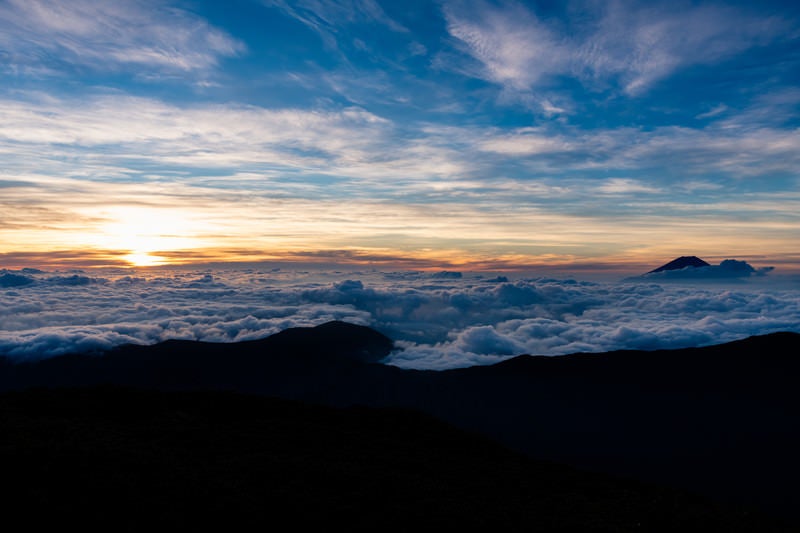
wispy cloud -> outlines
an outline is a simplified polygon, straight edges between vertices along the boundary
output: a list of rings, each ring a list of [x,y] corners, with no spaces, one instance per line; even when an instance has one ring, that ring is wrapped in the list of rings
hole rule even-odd
[[[122,2],[99,2],[87,0],[9,0],[0,5],[0,44],[6,52],[7,69],[43,68],[55,73],[60,70],[59,63],[75,64],[92,69],[114,71],[132,66],[145,69],[140,75],[156,72],[179,73],[207,70],[217,65],[220,59],[241,53],[246,49],[243,43],[190,12],[166,5],[158,0],[134,0]]]
[[[598,192],[606,194],[617,195],[640,194],[652,194],[664,192],[655,187],[647,185],[638,180],[623,178],[610,178],[602,183],[597,189]]]
[[[336,160],[357,162],[372,157],[369,148],[385,134],[381,131],[389,125],[386,120],[363,110],[352,108],[332,112],[290,109],[275,110],[248,106],[211,105],[180,107],[150,99],[120,96],[101,96],[80,102],[46,101],[5,101],[1,113],[0,139],[17,144],[35,144],[92,148],[95,154],[105,157],[158,157],[161,162],[205,167],[259,162],[287,168],[301,160],[306,162],[306,169],[315,160]]]
[[[517,90],[524,90],[567,68],[570,58],[570,51],[549,26],[542,23],[533,12],[519,4],[509,2],[500,8],[480,1],[475,9],[465,9],[468,4],[445,4],[444,11],[447,19],[449,34],[465,45],[465,49],[480,63],[485,76],[491,80]]]
[[[401,255],[471,265],[542,263],[553,253],[562,261],[669,250],[682,254],[687,230],[692,234],[692,243],[713,254],[770,244],[777,254],[788,253],[798,225],[798,197],[762,180],[762,176],[790,175],[800,164],[800,136],[774,126],[736,127],[734,111],[702,128],[670,127],[584,130],[566,125],[499,129],[393,121],[357,107],[316,110],[216,104],[171,105],[155,99],[103,94],[76,100],[36,96],[0,101],[0,153],[4,162],[0,252],[59,249],[138,250],[171,258],[205,247],[223,257],[233,249],[329,252],[339,250],[395,257]],[[114,223],[135,227],[137,217],[181,230],[184,241],[139,224],[139,233],[115,238]],[[748,180],[759,180],[760,192],[748,190]]]
[[[524,99],[534,97],[545,112],[546,98],[561,77],[572,77],[592,89],[612,85],[631,95],[641,94],[663,79],[688,66],[718,63],[744,51],[783,38],[792,39],[791,24],[781,18],[752,14],[747,9],[728,6],[620,1],[604,3],[574,1],[563,16],[553,15],[546,19],[527,6],[513,1],[506,1],[498,4],[485,2],[447,2],[444,9],[450,35],[475,62],[472,66],[463,63],[453,66],[457,70],[495,83]]]
[[[724,104],[720,104],[705,112],[699,114],[694,118],[701,119],[705,119],[715,117],[723,113],[728,110],[728,106]]]
[[[520,128],[508,133],[493,132],[495,134],[489,134],[486,139],[478,144],[480,150],[511,156],[532,156],[541,154],[570,152],[575,148],[573,140],[557,134],[553,134],[542,128]]]
[[[466,187],[478,177],[490,189],[498,179],[523,179],[519,171],[497,170],[510,162],[525,170],[524,181],[550,179],[567,174],[573,179],[597,170],[659,172],[646,180],[673,179],[681,175],[694,182],[711,171],[728,179],[792,173],[800,162],[800,137],[797,132],[738,118],[743,115],[767,113],[762,107],[725,114],[725,119],[699,128],[668,126],[650,128],[583,129],[567,126],[506,129],[407,123],[402,125],[358,107],[312,110],[291,108],[277,109],[239,105],[199,104],[179,106],[152,99],[113,95],[102,95],[76,100],[47,98],[3,99],[0,108],[0,154],[4,155],[7,173],[21,168],[31,175],[31,161],[37,161],[33,174],[70,176],[107,181],[147,180],[150,173],[180,181],[182,175],[212,174],[207,169],[218,169],[241,176],[255,173],[276,185],[271,176],[297,191],[322,179],[330,191],[368,181],[372,188],[362,189],[368,197],[393,191],[398,194]],[[304,172],[303,177],[292,178],[292,172]],[[352,187],[347,194],[360,194]],[[242,180],[253,185],[260,180]]]
[[[588,65],[597,75],[619,74],[625,91],[630,94],[637,94],[682,68],[693,65],[713,64],[727,59],[747,49],[764,45],[781,38],[792,38],[787,33],[792,26],[779,17],[756,15],[743,8],[720,5],[694,5],[689,7],[680,4],[664,3],[653,5],[649,3],[616,2],[610,4],[601,21],[599,31],[590,38],[591,46],[602,52],[596,56],[587,55]]]
[[[340,44],[340,40],[346,40],[349,47],[353,45],[352,36],[344,30],[349,26],[364,24],[371,26],[381,26],[395,32],[408,32],[407,29],[387,15],[380,5],[374,0],[263,0],[266,5],[275,7],[308,27],[318,34],[328,48],[338,51]]]

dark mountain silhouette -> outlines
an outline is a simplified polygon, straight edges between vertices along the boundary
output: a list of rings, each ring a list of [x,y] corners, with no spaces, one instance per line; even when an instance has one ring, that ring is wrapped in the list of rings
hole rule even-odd
[[[357,406],[414,408],[462,429],[483,434],[527,456],[687,490],[727,504],[749,506],[798,525],[800,460],[800,389],[795,385],[800,372],[800,334],[777,333],[710,347],[676,350],[630,351],[550,357],[519,356],[495,365],[444,371],[404,370],[374,362],[387,354],[392,342],[368,328],[336,322],[313,328],[295,328],[262,340],[231,344],[171,341],[151,346],[123,346],[101,356],[71,355],[33,362],[0,361],[0,390],[19,390],[31,387],[67,387],[111,384],[169,391],[205,389],[258,394],[338,407]]]
[[[681,256],[655,269],[648,272],[648,274],[672,270],[680,270],[688,267],[693,268],[711,266],[710,264],[695,256]]]
[[[429,528],[513,531],[680,531],[689,529],[732,532],[785,531],[768,518],[712,503],[687,493],[581,471],[553,463],[535,461],[476,434],[459,430],[416,411],[357,407],[337,409],[290,401],[220,392],[173,393],[114,388],[28,390],[0,395],[0,461],[6,493],[3,506],[6,523],[25,523],[27,529],[42,530],[80,523],[82,531],[140,531],[153,529],[186,531],[283,529],[287,524],[293,529],[346,527],[348,531],[406,531]]]

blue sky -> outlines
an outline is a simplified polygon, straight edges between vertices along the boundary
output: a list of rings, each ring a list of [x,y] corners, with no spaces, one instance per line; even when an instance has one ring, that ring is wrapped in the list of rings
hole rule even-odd
[[[698,255],[710,261],[734,258],[791,271],[800,271],[800,6],[793,2],[486,2],[341,0],[127,1],[123,2],[2,0],[0,12],[0,268],[254,261],[387,265],[400,268],[523,269],[576,267],[637,271],[682,255]]]

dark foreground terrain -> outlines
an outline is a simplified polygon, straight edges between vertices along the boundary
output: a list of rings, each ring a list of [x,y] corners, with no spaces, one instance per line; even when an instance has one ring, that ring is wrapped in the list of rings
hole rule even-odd
[[[630,351],[550,357],[519,356],[496,365],[438,372],[403,370],[378,363],[391,349],[391,340],[368,328],[336,322],[312,328],[288,330],[263,340],[232,344],[172,341],[153,346],[125,346],[103,355],[71,355],[26,364],[0,359],[0,391],[43,389],[3,396],[5,430],[22,440],[1,442],[0,449],[16,482],[34,492],[29,501],[58,501],[58,494],[78,499],[84,493],[95,496],[61,507],[89,509],[88,501],[99,497],[107,508],[125,509],[138,521],[155,512],[158,520],[217,520],[231,508],[231,520],[263,520],[265,515],[289,514],[301,521],[335,518],[395,525],[430,517],[445,523],[462,516],[464,525],[486,520],[496,523],[557,526],[627,531],[642,522],[642,531],[686,529],[691,521],[708,530],[770,530],[772,518],[800,530],[800,387],[800,334],[774,334],[706,348],[647,352]],[[553,465],[559,463],[598,473],[593,476]],[[250,396],[187,392],[200,390],[245,393]],[[506,447],[470,440],[480,434]],[[295,400],[303,404],[276,402],[265,397]],[[429,417],[470,433],[457,433]],[[36,415],[22,407],[43,405]],[[260,418],[262,410],[283,421]],[[68,393],[66,387],[93,387]],[[644,482],[622,482],[606,475]]]
[[[590,473],[524,457],[484,438],[457,429],[417,412],[384,408],[329,408],[291,401],[219,392],[173,393],[113,388],[31,390],[0,395],[0,461],[6,493],[2,505],[6,523],[20,520],[32,531],[72,525],[82,530],[129,531],[170,530],[224,530],[326,528],[341,525],[351,530],[394,531],[435,528],[504,531],[782,531],[771,519],[739,509],[727,508],[686,493]]]

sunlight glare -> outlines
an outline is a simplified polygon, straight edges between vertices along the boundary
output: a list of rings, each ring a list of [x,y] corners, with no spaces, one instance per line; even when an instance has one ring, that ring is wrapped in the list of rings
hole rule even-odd
[[[93,244],[120,251],[120,258],[133,266],[145,267],[168,264],[172,261],[164,254],[171,251],[184,250],[198,245],[196,236],[188,215],[163,209],[147,208],[118,207],[103,214],[110,220],[98,228],[98,232],[93,240]]]

